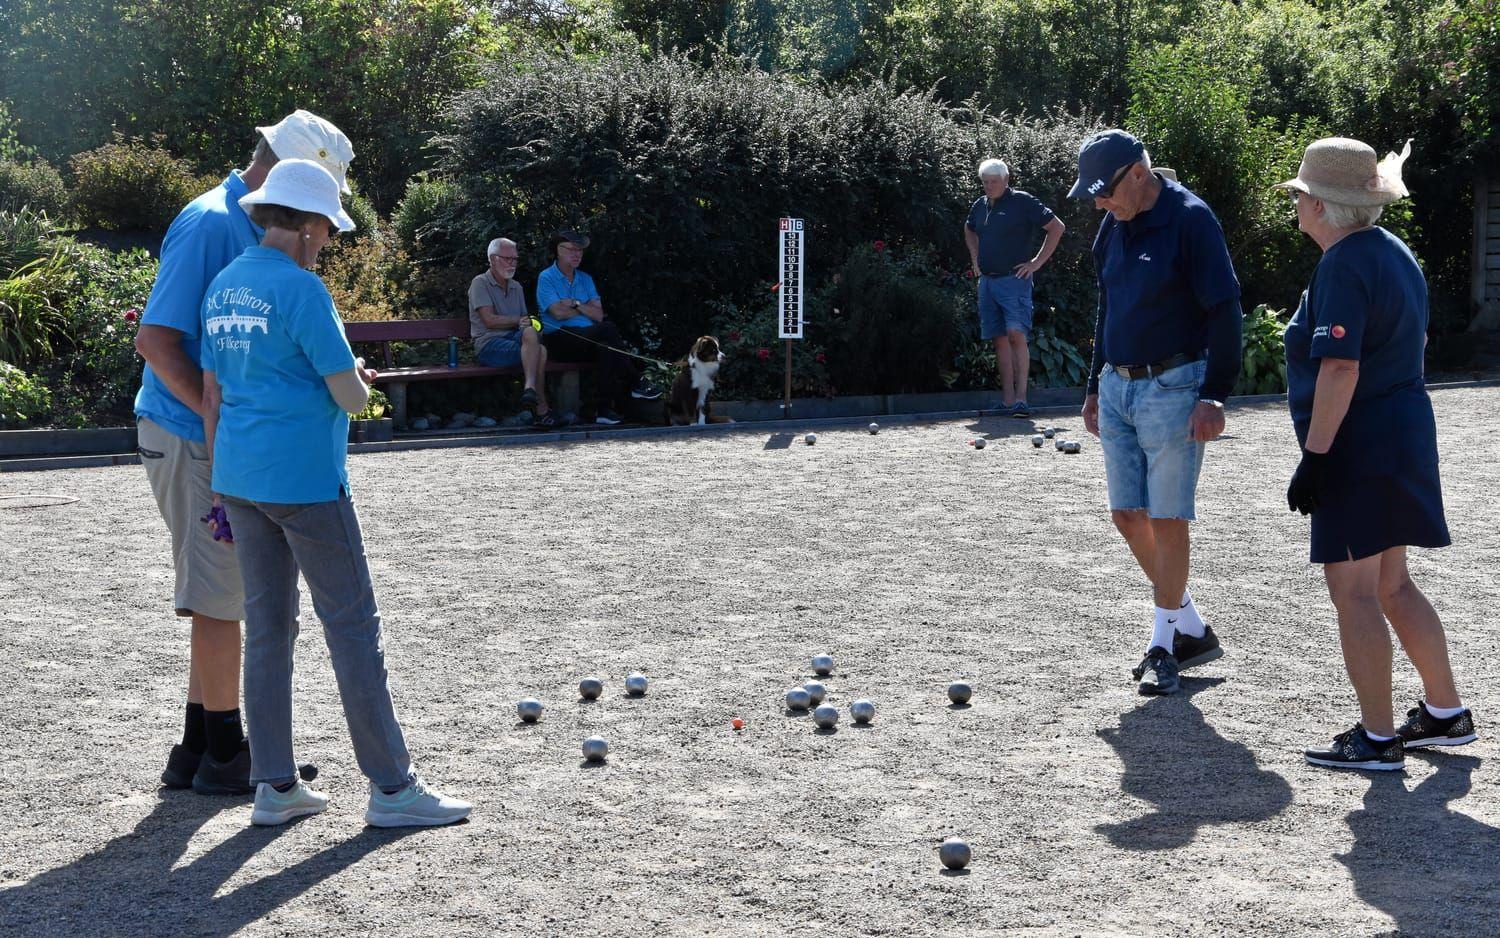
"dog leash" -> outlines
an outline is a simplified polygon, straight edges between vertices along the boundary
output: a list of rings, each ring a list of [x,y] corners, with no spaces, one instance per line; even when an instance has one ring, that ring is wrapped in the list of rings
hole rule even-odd
[[[675,364],[609,345],[572,331],[569,327],[559,327],[558,331],[567,333],[575,338],[589,343],[610,351],[614,351],[627,356],[668,369],[674,368]]]

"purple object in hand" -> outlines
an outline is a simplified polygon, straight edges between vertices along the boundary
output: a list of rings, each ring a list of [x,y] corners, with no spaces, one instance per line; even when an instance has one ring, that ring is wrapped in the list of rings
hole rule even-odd
[[[223,541],[230,544],[234,543],[230,524],[223,505],[214,505],[210,510],[201,520],[206,523],[214,524],[213,537],[214,541]]]

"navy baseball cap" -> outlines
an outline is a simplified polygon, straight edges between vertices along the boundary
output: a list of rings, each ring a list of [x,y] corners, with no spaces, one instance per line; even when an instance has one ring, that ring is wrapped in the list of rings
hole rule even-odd
[[[1068,194],[1070,198],[1090,198],[1109,186],[1115,174],[1122,168],[1140,160],[1146,151],[1141,141],[1126,131],[1119,129],[1111,129],[1093,135],[1084,142],[1079,151],[1079,178]]]

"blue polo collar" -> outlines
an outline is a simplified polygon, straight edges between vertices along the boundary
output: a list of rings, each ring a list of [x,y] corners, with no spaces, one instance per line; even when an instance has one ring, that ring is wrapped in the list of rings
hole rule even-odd
[[[1153,174],[1162,184],[1162,190],[1156,202],[1150,210],[1142,213],[1128,223],[1132,230],[1161,228],[1170,223],[1175,217],[1182,205],[1185,191],[1180,185],[1159,175]]]

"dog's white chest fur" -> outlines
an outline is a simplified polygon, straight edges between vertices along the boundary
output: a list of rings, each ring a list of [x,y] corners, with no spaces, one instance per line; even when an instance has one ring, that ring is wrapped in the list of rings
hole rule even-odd
[[[720,361],[704,361],[695,357],[689,361],[691,386],[697,393],[697,422],[700,426],[706,423],[704,408],[708,395],[713,388],[717,372],[720,366]]]

